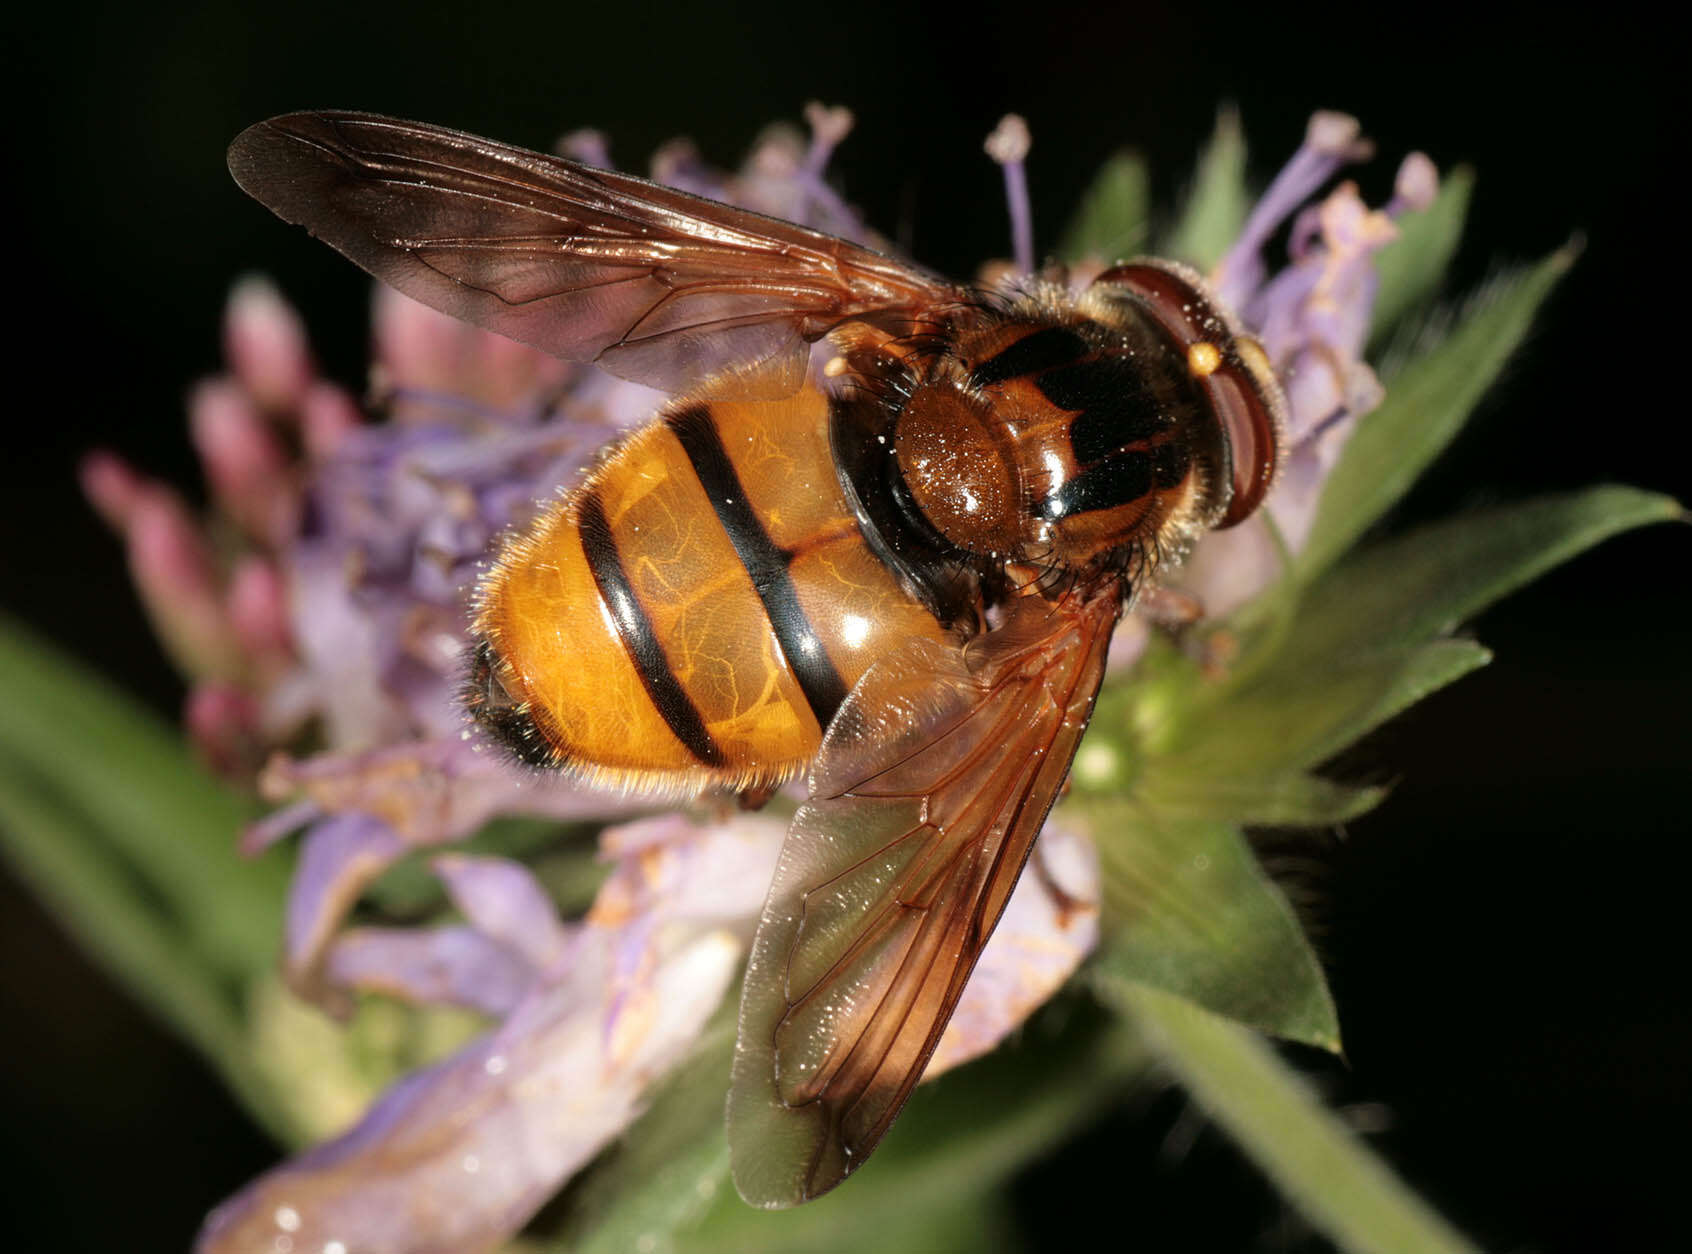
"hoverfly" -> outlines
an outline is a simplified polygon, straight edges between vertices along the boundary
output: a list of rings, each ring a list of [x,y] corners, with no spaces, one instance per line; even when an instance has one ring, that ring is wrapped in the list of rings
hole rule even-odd
[[[230,147],[229,167],[244,190],[404,293],[473,324],[676,395],[650,422],[613,447],[584,481],[506,542],[476,592],[468,711],[520,761],[609,785],[687,796],[727,789],[754,803],[807,770],[810,797],[792,822],[756,934],[743,992],[728,1117],[736,1186],[754,1205],[789,1206],[830,1190],[867,1158],[920,1078],[1064,782],[1094,705],[1113,628],[1135,596],[1207,529],[1236,525],[1260,504],[1273,478],[1284,399],[1265,355],[1186,267],[1145,259],[1109,268],[1078,294],[1048,281],[986,289],[955,283],[850,242],[621,174],[426,125],[358,113],[287,114],[247,129]],[[826,338],[835,352],[818,381],[808,370],[811,344]]]

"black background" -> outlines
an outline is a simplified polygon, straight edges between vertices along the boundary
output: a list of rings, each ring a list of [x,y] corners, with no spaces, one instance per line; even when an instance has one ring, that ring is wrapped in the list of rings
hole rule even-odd
[[[1685,253],[1684,200],[1666,181],[1685,156],[1671,66],[1627,14],[1593,9],[1582,26],[1498,25],[1403,5],[1377,14],[1156,4],[1082,17],[1048,5],[983,4],[962,12],[883,3],[725,11],[552,4],[515,7],[300,5],[245,14],[211,4],[160,10],[61,6],[11,34],[10,251],[12,417],[3,472],[4,606],[169,711],[181,696],[128,591],[120,552],[77,498],[77,456],[102,443],[197,492],[180,406],[189,382],[217,368],[218,313],[233,276],[266,270],[305,311],[327,371],[356,384],[364,361],[366,283],[351,267],[242,197],[223,172],[222,148],[244,124],[292,107],[354,107],[422,118],[538,147],[584,123],[609,130],[617,159],[638,169],[656,142],[685,131],[718,163],[733,162],[760,128],[815,98],[852,105],[861,122],[833,168],[847,195],[934,267],[962,275],[1007,246],[1000,182],[979,141],[1005,110],[1025,112],[1035,137],[1030,180],[1044,246],[1102,158],[1124,144],[1150,155],[1167,205],[1224,98],[1242,105],[1259,178],[1293,148],[1313,107],[1357,113],[1383,154],[1366,181],[1378,198],[1407,148],[1480,168],[1457,287],[1586,232],[1587,251],[1467,434],[1411,497],[1395,526],[1475,504],[1612,479],[1692,496],[1684,454],[1683,297],[1668,267]],[[1610,543],[1485,615],[1472,630],[1499,658],[1372,739],[1344,769],[1401,782],[1382,811],[1354,825],[1326,877],[1329,957],[1351,1069],[1324,1068],[1338,1100],[1382,1103],[1392,1124],[1375,1142],[1431,1200],[1490,1249],[1622,1248],[1662,1231],[1685,1152],[1691,1022],[1683,972],[1686,578],[1692,531],[1666,526]],[[51,920],[7,878],[0,890],[0,1083],[9,1234],[30,1249],[181,1248],[203,1212],[273,1155],[199,1064],[65,943]],[[1058,1248],[1105,1221],[1145,1248],[1315,1248],[1214,1131],[1172,1160],[1166,1148],[1180,1103],[1169,1097],[1104,1125],[1020,1181],[1013,1196],[1029,1243]]]

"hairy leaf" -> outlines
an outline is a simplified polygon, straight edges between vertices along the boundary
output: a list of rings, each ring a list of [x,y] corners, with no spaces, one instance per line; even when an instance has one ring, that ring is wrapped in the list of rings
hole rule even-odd
[[[1420,1199],[1311,1092],[1306,1084],[1256,1035],[1181,998],[1118,977],[1107,969],[1097,979],[1102,996],[1133,1017],[1148,1045],[1202,1107],[1251,1156],[1298,1210],[1343,1249],[1398,1254],[1447,1254],[1475,1248]]]
[[[0,751],[0,850],[76,941],[143,1004],[211,1062],[244,1105],[279,1138],[291,1137],[296,1122],[250,1057],[240,998],[184,934],[183,920],[160,906],[113,853],[113,841],[99,820],[11,755]]]
[[[1246,185],[1246,147],[1238,112],[1226,107],[1218,115],[1216,126],[1195,170],[1192,186],[1175,226],[1158,245],[1158,254],[1184,261],[1206,271],[1218,263],[1238,235],[1252,203]]]
[[[1109,263],[1133,256],[1144,250],[1150,209],[1149,175],[1142,157],[1130,150],[1110,156],[1089,186],[1057,250],[1058,257],[1069,264],[1088,259]]]
[[[1339,659],[1328,665],[1321,659],[1292,658],[1261,675],[1200,718],[1193,718],[1182,724],[1183,738],[1156,768],[1195,779],[1233,773],[1254,776],[1309,769],[1334,755],[1402,710],[1489,661],[1490,652],[1468,640],[1437,640],[1410,651],[1399,651],[1349,665]]]
[[[1298,771],[1256,777],[1235,775],[1207,780],[1196,779],[1172,770],[1154,770],[1147,775],[1138,799],[1159,813],[1176,818],[1210,819],[1252,826],[1277,827],[1318,827],[1347,822],[1371,810],[1385,798],[1386,789],[1379,787],[1354,787]]]
[[[1283,664],[1305,672],[1340,661],[1381,655],[1449,632],[1497,600],[1598,543],[1632,528],[1685,517],[1682,507],[1673,498],[1625,487],[1603,486],[1490,508],[1440,521],[1364,549],[1323,576],[1307,592],[1299,610],[1297,629],[1288,635]]]
[[[733,1025],[707,1035],[693,1061],[668,1083],[621,1147],[584,1187],[581,1212],[591,1219],[568,1227],[562,1249],[591,1250],[771,1251],[975,1249],[1005,1226],[992,1223],[997,1187],[1009,1174],[1076,1131],[1091,1113],[1100,1112],[1144,1071],[1144,1055],[1132,1036],[1096,1008],[1070,997],[1035,1018],[1020,1045],[1007,1047],[918,1089],[899,1123],[851,1185],[794,1210],[774,1212],[747,1208],[729,1183],[721,1106]],[[983,1219],[959,1230],[958,1217],[972,1210]],[[985,1090],[1002,1096],[990,1104],[979,1100]]]
[[[277,945],[287,869],[278,858],[244,862],[233,855],[240,827],[253,813],[249,803],[213,780],[190,758],[179,735],[133,701],[14,622],[0,619],[0,689],[9,695],[0,705],[0,757],[37,781],[42,798],[75,806],[79,816],[67,824],[82,838],[81,855],[120,867],[151,895],[202,961],[235,983],[257,974],[272,962]]]
[[[1455,169],[1443,178],[1437,197],[1426,210],[1406,214],[1398,220],[1399,238],[1382,250],[1375,261],[1379,282],[1371,321],[1370,348],[1377,349],[1388,340],[1405,317],[1425,308],[1437,296],[1442,279],[1460,240],[1474,186],[1474,171],[1466,166]]]
[[[1098,960],[1099,969],[1120,978],[1149,984],[1269,1033],[1338,1051],[1339,1033],[1336,1012],[1320,966],[1292,910],[1279,890],[1263,873],[1238,829],[1224,822],[1174,819],[1143,806],[1124,803],[1089,810],[1099,851],[1111,932]]]
[[[1328,567],[1393,505],[1453,438],[1526,335],[1535,312],[1573,260],[1573,250],[1565,247],[1521,274],[1495,283],[1477,300],[1472,300],[1455,326],[1435,347],[1411,361],[1394,379],[1383,404],[1357,425],[1324,489],[1310,537],[1296,564],[1301,577],[1308,579]]]

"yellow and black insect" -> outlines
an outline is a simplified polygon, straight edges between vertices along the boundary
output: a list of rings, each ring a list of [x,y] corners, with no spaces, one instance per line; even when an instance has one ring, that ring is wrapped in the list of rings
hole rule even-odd
[[[737,1187],[754,1204],[791,1205],[834,1187],[871,1152],[920,1078],[1058,794],[1092,711],[1112,630],[1131,600],[1208,529],[1236,524],[1258,507],[1273,477],[1284,400],[1264,354],[1185,267],[1147,259],[1109,269],[1079,293],[1045,282],[987,290],[953,283],[844,240],[631,177],[421,124],[353,113],[302,113],[255,125],[233,143],[229,165],[243,189],[405,293],[467,321],[678,396],[501,551],[476,595],[468,710],[520,760],[617,786],[684,795],[731,789],[754,801],[807,769],[810,797],[790,828],[756,937],[744,991],[728,1120]],[[826,337],[836,351],[817,380],[807,371],[811,344]]]

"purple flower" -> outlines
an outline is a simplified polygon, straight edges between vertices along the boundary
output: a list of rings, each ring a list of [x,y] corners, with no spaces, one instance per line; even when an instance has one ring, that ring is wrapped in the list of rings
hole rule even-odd
[[[450,1058],[407,1077],[383,1096],[354,1129],[261,1177],[211,1215],[199,1239],[201,1250],[473,1250],[490,1248],[517,1231],[546,1199],[632,1120],[649,1085],[684,1055],[732,982],[786,827],[777,820],[752,815],[703,828],[671,815],[604,832],[600,849],[616,866],[585,919],[571,925],[557,919],[540,885],[517,863],[457,856],[438,858],[436,868],[469,926],[403,934],[354,929],[338,940],[330,966],[353,984],[405,998],[470,1005],[504,1017],[500,1026]]]
[[[499,1244],[634,1118],[652,1082],[684,1055],[732,982],[762,904],[786,825],[745,814],[702,824],[672,813],[601,831],[598,853],[612,868],[585,917],[566,921],[520,863],[442,853],[431,864],[461,921],[425,928],[346,924],[364,891],[405,854],[465,839],[493,817],[523,815],[604,822],[659,807],[518,771],[468,737],[454,698],[464,664],[467,591],[496,536],[526,521],[614,435],[654,413],[661,394],[536,352],[377,289],[371,390],[386,421],[366,423],[350,396],[317,377],[301,323],[269,284],[247,279],[232,294],[225,328],[230,374],[196,388],[189,410],[220,530],[243,539],[235,558],[224,561],[178,496],[101,453],[84,468],[87,495],[127,540],[135,579],[162,638],[191,684],[185,721],[199,749],[225,773],[250,778],[279,808],[245,834],[247,853],[304,830],[286,918],[284,974],[295,992],[339,1013],[360,993],[474,1010],[496,1021],[485,1036],[391,1088],[351,1130],[260,1177],[211,1216],[199,1240],[202,1251],[476,1250]],[[1393,205],[1371,212],[1348,184],[1312,206],[1314,192],[1364,151],[1351,120],[1321,114],[1214,277],[1218,289],[1261,339],[1289,385],[1288,448],[1268,509],[1290,548],[1302,543],[1323,478],[1355,420],[1379,399],[1379,386],[1360,356],[1374,290],[1373,253],[1393,235],[1392,215],[1432,196],[1433,174],[1423,157],[1406,161]],[[1058,822],[1049,826],[928,1069],[930,1077],[992,1048],[1067,979],[1096,942],[1100,876],[1090,844]],[[660,181],[880,245],[824,178],[827,159],[852,123],[848,112],[811,105],[809,141],[782,127],[766,133],[738,173],[710,169],[686,143],[666,145],[652,163]],[[1212,615],[1238,604],[1276,578],[1280,558],[1267,529],[1247,525],[1201,544],[1183,584]],[[1020,272],[1030,269],[1025,124],[999,128],[989,150],[1005,168]],[[1263,257],[1264,242],[1292,217],[1291,265],[1275,271]],[[576,159],[608,164],[604,138],[584,131],[562,142]],[[1137,619],[1120,632],[1124,660],[1144,641]]]
[[[1371,156],[1372,146],[1359,138],[1358,122],[1346,115],[1324,112],[1313,115],[1303,143],[1251,212],[1240,236],[1211,277],[1217,292],[1262,342],[1286,390],[1288,406],[1279,474],[1262,510],[1240,526],[1206,536],[1176,577],[1176,585],[1198,597],[1208,615],[1218,616],[1244,603],[1280,576],[1284,553],[1297,554],[1308,538],[1323,485],[1358,420],[1375,408],[1385,393],[1363,356],[1378,281],[1373,259],[1398,233],[1393,220],[1406,211],[1427,208],[1437,191],[1437,175],[1430,159],[1414,152],[1401,162],[1392,199],[1384,209],[1368,209],[1354,183],[1343,183],[1318,204],[1308,203],[1313,194],[1347,165]],[[1291,218],[1290,264],[1272,274],[1263,254],[1267,241]]]

